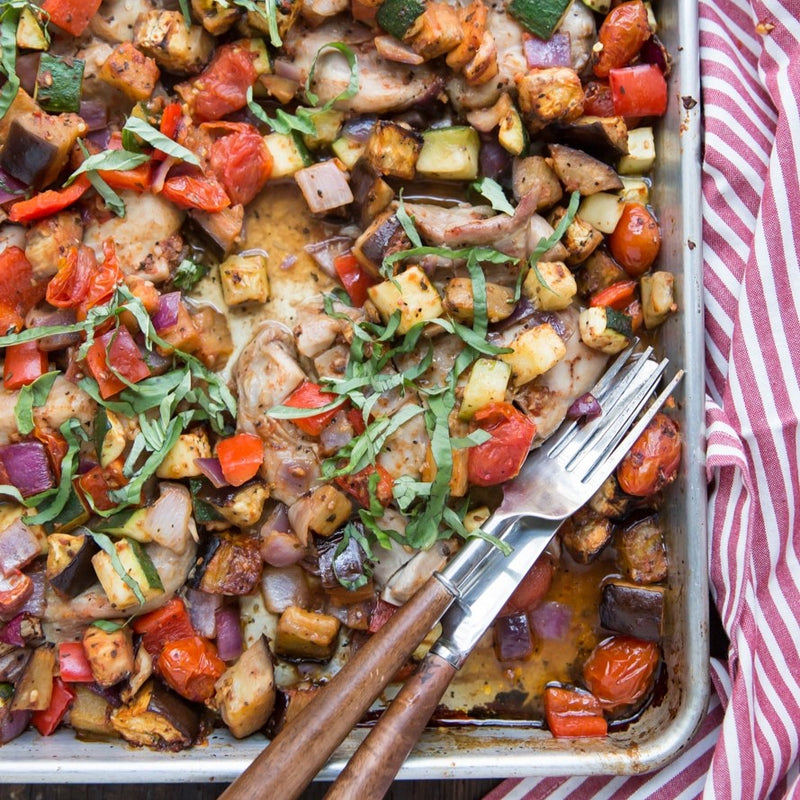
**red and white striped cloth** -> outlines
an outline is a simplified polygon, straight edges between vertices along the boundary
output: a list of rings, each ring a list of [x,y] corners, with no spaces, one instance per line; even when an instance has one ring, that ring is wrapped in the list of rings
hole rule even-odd
[[[693,744],[676,762],[651,775],[632,777],[551,778],[504,781],[485,800],[540,800],[544,798],[729,798],[800,797],[800,427],[800,179],[800,0],[700,0],[701,79],[705,136],[703,171],[707,402],[710,558],[712,590],[731,644],[728,663],[711,662],[715,691],[707,717]]]

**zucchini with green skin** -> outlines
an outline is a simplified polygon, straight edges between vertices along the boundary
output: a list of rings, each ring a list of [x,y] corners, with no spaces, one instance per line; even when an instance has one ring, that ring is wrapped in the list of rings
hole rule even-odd
[[[21,10],[16,33],[16,42],[18,48],[42,51],[46,51],[49,46],[49,39],[46,30],[37,14],[31,6],[26,6]]]
[[[550,39],[563,18],[572,0],[512,0],[508,5],[508,12],[526,29],[540,38],[545,40]]]
[[[312,159],[301,137],[295,132],[287,134],[274,133],[267,135],[264,140],[268,150],[273,160],[271,179],[289,178],[301,169],[312,164]]]
[[[615,354],[622,351],[628,344],[631,334],[631,319],[628,315],[603,307],[592,307],[582,311],[579,320],[579,326],[581,339],[587,346],[608,354]]]
[[[417,174],[433,178],[448,180],[474,180],[478,178],[479,165],[480,139],[476,130],[468,126],[453,126],[453,127],[433,129],[423,133],[423,145],[416,164]]]
[[[79,110],[82,91],[85,61],[75,58],[64,58],[45,52],[40,57],[39,68],[36,81],[34,98],[44,110],[52,113],[75,112]]]
[[[402,40],[406,33],[411,27],[419,16],[425,12],[425,5],[419,0],[384,0],[376,14],[376,21],[381,28],[396,38]]]

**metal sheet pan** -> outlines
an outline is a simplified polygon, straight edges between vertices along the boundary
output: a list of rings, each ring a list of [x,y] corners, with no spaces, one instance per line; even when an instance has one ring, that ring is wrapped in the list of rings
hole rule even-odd
[[[681,478],[670,490],[665,518],[671,558],[664,646],[669,677],[667,696],[627,730],[604,739],[581,742],[554,740],[549,733],[529,727],[428,729],[401,772],[399,778],[492,778],[543,775],[632,774],[650,771],[670,761],[687,745],[704,714],[708,695],[708,597],[705,524],[706,490],[704,474],[703,361],[699,73],[697,4],[692,0],[662,4],[658,6],[659,34],[674,58],[668,113],[656,136],[658,159],[652,201],[659,213],[663,236],[662,265],[675,273],[680,312],[666,323],[662,341],[664,354],[688,372],[677,397],[685,443]],[[227,735],[214,734],[205,745],[177,754],[132,749],[122,743],[82,742],[67,730],[44,740],[32,731],[2,748],[2,783],[90,783],[230,781],[243,771],[266,744],[259,736],[240,742]],[[318,777],[332,780],[363,737],[365,731],[354,732]]]

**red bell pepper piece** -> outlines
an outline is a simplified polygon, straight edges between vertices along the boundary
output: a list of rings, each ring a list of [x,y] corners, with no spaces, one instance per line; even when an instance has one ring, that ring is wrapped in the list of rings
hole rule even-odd
[[[131,383],[137,383],[150,375],[150,371],[130,333],[123,325],[114,330],[109,331],[96,339],[87,352],[86,361],[88,366],[99,386],[101,396],[105,399],[121,391],[127,385],[113,373],[115,372]]]
[[[134,619],[132,626],[134,632],[143,635],[142,644],[152,656],[157,656],[167,642],[193,637],[196,633],[191,623],[188,612],[184,603],[180,598],[174,598],[161,608],[155,610]]]
[[[101,4],[101,0],[45,0],[41,9],[48,15],[51,22],[76,37],[81,35],[86,29],[93,15],[96,14]]]
[[[3,374],[3,383],[6,390],[15,390],[31,383],[48,371],[48,361],[47,354],[40,351],[36,341],[24,343],[6,347]]]
[[[308,381],[304,381],[284,402],[285,406],[301,409],[311,409],[324,407],[335,401],[340,400],[340,396],[333,393],[323,391],[318,384]],[[335,407],[322,412],[316,415],[293,419],[290,421],[307,434],[313,436],[318,436],[339,410],[341,403]]]
[[[375,279],[367,273],[353,254],[348,252],[334,258],[334,268],[337,274],[353,304],[359,307],[363,306],[367,298],[367,289],[376,283]]]
[[[31,719],[33,725],[42,736],[49,736],[56,730],[62,721],[69,707],[75,698],[75,693],[63,683],[62,678],[54,677],[52,695],[50,705],[46,710],[34,712]]]
[[[619,281],[597,292],[591,297],[590,306],[595,307],[609,307],[621,312],[633,301],[638,282],[632,281]]]
[[[82,642],[63,642],[58,645],[58,651],[59,671],[61,679],[70,683],[93,683],[95,679],[89,662],[86,656]]]
[[[665,113],[667,105],[667,83],[661,70],[656,64],[639,64],[631,67],[623,67],[610,70],[609,79],[615,114],[619,116],[630,117],[660,116]]]
[[[575,691],[553,686],[545,688],[544,701],[545,715],[549,729],[555,737],[592,737],[605,736],[607,732],[607,723],[603,715],[600,703],[591,693],[583,691]]]
[[[264,455],[264,445],[262,440],[257,436],[247,433],[240,433],[220,441],[217,446],[217,455],[225,478],[232,486],[240,486],[256,475],[263,461]]]
[[[81,174],[70,187],[62,190],[48,190],[40,193],[28,200],[19,201],[11,206],[9,213],[9,217],[12,222],[27,223],[50,216],[66,208],[76,202],[91,186],[87,175]]]

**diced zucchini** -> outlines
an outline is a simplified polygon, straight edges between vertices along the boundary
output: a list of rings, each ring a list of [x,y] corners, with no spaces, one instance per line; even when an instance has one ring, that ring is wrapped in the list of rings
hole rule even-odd
[[[664,322],[670,313],[676,310],[674,298],[674,277],[672,273],[660,271],[640,277],[641,302],[644,325],[649,330],[656,328]]]
[[[80,494],[73,490],[69,495],[66,504],[60,513],[52,520],[43,525],[45,531],[49,534],[54,532],[69,533],[85,523],[89,518],[90,514],[89,510]]]
[[[46,51],[49,46],[49,38],[45,28],[32,6],[24,6],[21,11],[16,33],[16,39],[17,47],[21,49],[28,49],[42,51]]]
[[[528,143],[528,134],[521,117],[519,113],[515,108],[511,108],[501,121],[499,126],[498,135],[498,139],[499,143],[506,151],[515,156],[519,156],[527,149]]]
[[[474,180],[478,177],[479,167],[480,139],[476,130],[468,125],[428,130],[423,133],[423,144],[416,167],[418,174],[426,177],[450,180]]]
[[[415,324],[439,317],[443,311],[441,297],[427,276],[419,266],[414,265],[392,279],[368,288],[368,295],[377,308],[385,324],[395,311],[400,311],[401,319],[397,332],[401,335],[407,333]]]
[[[194,15],[209,33],[216,36],[226,33],[240,17],[241,13],[240,9],[224,0],[220,2],[216,0],[191,0],[191,5]]]
[[[70,709],[69,725],[80,733],[104,736],[115,736],[116,734],[110,720],[112,708],[106,700],[82,684],[74,684],[70,687],[75,694],[75,698]]]
[[[94,528],[101,532],[129,538],[143,544],[149,543],[152,539],[151,535],[145,524],[147,509],[124,510],[100,521]]]
[[[624,202],[619,195],[605,192],[601,192],[584,198],[576,215],[603,233],[609,234],[613,232],[622,215],[624,208]]]
[[[278,622],[275,649],[277,654],[291,658],[327,661],[333,656],[340,624],[339,620],[332,616],[307,611],[297,606],[290,606],[283,613]]]
[[[560,241],[569,253],[564,260],[570,268],[575,267],[584,262],[603,242],[603,235],[591,225],[584,220],[576,216],[568,226]],[[565,209],[559,207],[550,216],[548,220],[555,229],[566,213]]]
[[[538,308],[546,311],[555,310],[562,310],[568,307],[577,292],[577,285],[574,277],[564,262],[539,262],[528,271],[523,286],[523,292],[534,304]]]
[[[644,205],[648,205],[650,201],[650,187],[648,183],[644,178],[638,177],[621,177],[623,188],[620,192],[620,195],[625,202],[636,202]]]
[[[421,0],[385,0],[379,7],[375,17],[376,21],[381,28],[396,38],[402,40],[417,18],[425,12],[425,6]]]
[[[336,157],[339,158],[348,170],[352,170],[364,153],[366,149],[366,143],[358,142],[346,136],[341,136],[332,143],[331,148]]]
[[[344,118],[344,113],[333,109],[313,110],[310,114],[316,129],[316,134],[303,134],[303,141],[307,148],[314,150],[329,145],[336,140],[340,132]]]
[[[42,108],[49,112],[57,113],[68,112],[75,112],[79,110],[82,91],[85,61],[75,58],[63,58],[46,52],[41,54],[35,88],[34,98]]]
[[[289,178],[301,169],[312,164],[312,160],[301,138],[293,133],[287,134],[273,133],[266,136],[264,140],[273,160],[273,166],[271,174],[271,179]]]
[[[34,650],[21,677],[16,683],[14,697],[11,706],[11,711],[44,711],[49,707],[52,695],[53,679],[56,661],[54,647],[51,643]]]
[[[164,591],[159,575],[151,560],[139,543],[131,539],[121,539],[113,544],[126,575],[137,583],[146,601],[158,596]],[[99,581],[111,604],[118,610],[125,610],[139,604],[138,598],[114,568],[111,558],[105,551],[100,551],[91,559]]]
[[[573,0],[512,0],[508,5],[508,12],[525,28],[542,39],[550,39],[558,26],[571,3]]]
[[[260,38],[249,38],[251,39],[240,40],[236,44],[241,46],[254,56],[252,63],[258,78],[259,76],[272,73],[272,65],[269,53],[264,40]]]
[[[449,315],[460,321],[472,324],[474,317],[474,300],[472,279],[463,277],[451,278],[444,288],[444,297],[443,304],[444,308]],[[485,297],[487,318],[490,323],[498,322],[510,316],[515,306],[513,289],[491,282],[486,282],[485,287]]]
[[[367,143],[366,154],[367,160],[378,173],[407,180],[414,179],[416,164],[422,148],[422,141],[419,135],[411,129],[397,123],[386,121],[379,121],[374,127]]]
[[[232,306],[250,302],[265,303],[269,296],[269,284],[266,258],[258,254],[245,256],[241,255],[232,255],[225,259],[219,266],[221,285],[224,299],[228,306]]]
[[[621,156],[618,167],[618,173],[626,175],[639,175],[649,172],[653,167],[656,156],[654,136],[652,127],[641,127],[628,131],[628,154]]]
[[[156,471],[156,477],[171,480],[200,476],[202,472],[196,464],[194,459],[211,457],[211,447],[206,432],[200,428],[181,435],[176,443],[166,455]]]
[[[508,384],[511,376],[511,366],[505,362],[492,359],[482,358],[477,360],[473,366],[463,393],[459,417],[466,420],[471,419],[475,412],[492,402],[503,402]]]
[[[610,11],[611,0],[583,0],[584,4],[591,10],[604,15]]]
[[[579,325],[581,339],[587,346],[608,354],[616,354],[623,350],[629,343],[630,329],[630,317],[607,308],[601,307],[591,307],[580,312]],[[619,331],[620,327],[627,328],[627,333]],[[623,321],[623,318],[627,318],[627,327]]]
[[[254,480],[237,489],[228,496],[222,504],[211,503],[212,507],[226,520],[238,527],[245,528],[256,524],[261,516],[266,500],[269,496],[269,490],[263,482]]]
[[[566,345],[550,323],[544,323],[519,334],[510,345],[512,352],[500,355],[501,359],[511,366],[515,386],[527,383],[555,366],[566,355]]]

